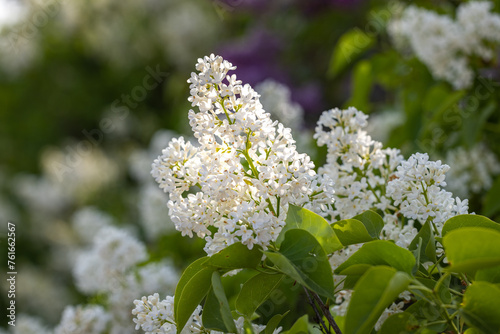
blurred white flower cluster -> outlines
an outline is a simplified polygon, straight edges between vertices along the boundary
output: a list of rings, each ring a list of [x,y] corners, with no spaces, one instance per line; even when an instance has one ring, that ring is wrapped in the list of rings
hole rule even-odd
[[[0,0],[0,32],[4,26],[8,26],[17,22],[22,19],[25,14],[25,8],[23,8],[22,4],[16,1],[6,0]]]
[[[125,69],[138,64],[144,64],[158,56],[177,66],[186,67],[193,58],[215,39],[218,31],[217,16],[210,3],[193,0],[175,0],[163,1],[155,0],[135,1],[131,0],[53,1],[40,1],[36,0],[18,1],[1,0],[0,5],[0,68],[10,74],[15,75],[34,64],[43,50],[43,35],[48,33],[55,42],[78,39],[86,53],[91,55],[114,67]]]
[[[10,327],[10,331],[4,330],[0,327],[0,334],[52,334],[52,331],[48,329],[48,327],[44,324],[42,322],[39,318],[34,317],[24,314],[18,314],[16,321],[16,326]]]
[[[264,107],[264,109],[285,126],[290,128],[293,130],[299,129],[303,122],[303,115],[304,111],[300,105],[291,101],[291,93],[288,87],[280,83],[270,79],[268,79],[256,85],[255,89],[260,95],[260,101]]]
[[[472,85],[474,78],[474,71],[471,65],[473,57],[488,61],[495,59],[495,48],[500,42],[500,15],[490,12],[494,3],[486,1],[471,1],[460,4],[457,10],[455,20],[449,16],[440,15],[435,12],[413,6],[407,7],[399,18],[393,19],[388,26],[388,31],[397,46],[404,49],[408,45],[417,57],[425,64],[436,79],[442,79],[449,82],[456,89],[466,89]]]
[[[462,147],[457,148],[448,152],[445,159],[448,164],[454,167],[449,170],[449,180],[447,183],[447,189],[459,196],[463,197],[467,197],[473,194],[478,194],[482,191],[488,190],[492,185],[494,176],[500,174],[500,164],[495,155],[483,144],[478,144],[470,149],[466,149]]]
[[[69,306],[64,310],[60,324],[55,329],[54,334],[101,334],[106,330],[111,319],[109,315],[102,306],[95,305],[83,306],[80,305],[75,307]]]
[[[304,122],[304,111],[301,105],[292,101],[291,94],[289,87],[272,79],[267,79],[256,85],[255,89],[260,95],[259,99],[265,111],[271,114],[271,118],[278,121],[292,130],[298,152],[307,152],[311,158],[314,158],[313,154],[315,150],[315,144],[313,140],[311,131],[303,126]]]
[[[192,55],[200,52],[202,47],[215,37],[216,28],[216,16],[214,12],[208,9],[200,2],[188,0],[172,0],[166,1],[150,0],[142,1],[124,0],[120,1],[112,0],[97,0],[93,1],[78,1],[60,2],[60,16],[57,23],[67,34],[76,33],[82,34],[84,42],[92,52],[113,64],[124,67],[146,60],[159,48],[164,53],[165,57],[179,65],[186,65],[186,55]],[[126,53],[127,57],[122,56]]]
[[[169,130],[159,130],[153,136],[150,141],[149,149],[136,149],[129,155],[129,172],[131,176],[139,185],[139,191],[135,194],[136,198],[134,199],[139,217],[139,222],[144,231],[146,236],[149,241],[153,241],[166,234],[175,232],[174,225],[170,219],[166,202],[165,195],[151,177],[150,171],[151,167],[151,162],[168,142],[178,134]]]
[[[330,183],[317,176],[313,169],[314,165],[306,154],[298,154],[290,129],[277,122],[272,121],[269,114],[264,111],[259,100],[259,96],[248,84],[244,85],[233,75],[227,75],[228,71],[235,68],[232,64],[213,54],[198,61],[196,68],[200,73],[193,73],[189,79],[191,94],[189,100],[199,111],[190,110],[189,117],[194,136],[198,140],[199,146],[195,146],[183,138],[173,139],[153,164],[152,175],[164,191],[169,193],[169,213],[178,230],[191,237],[195,234],[207,241],[205,249],[208,254],[212,254],[231,244],[240,241],[251,249],[255,245],[266,247],[275,240],[284,225],[289,203],[303,205],[308,202],[317,208],[320,202],[330,202],[332,193]],[[215,227],[214,233],[209,229]]]
[[[74,269],[76,284],[80,291],[87,293],[93,293],[101,291],[111,291],[122,284],[126,279],[126,274],[129,269],[147,259],[146,247],[125,230],[110,226],[101,228],[94,238],[93,243],[91,248],[81,253],[76,262]]]
[[[104,213],[92,208],[85,208],[74,215],[73,222],[76,231],[81,233],[81,239],[88,242],[91,237],[92,241],[91,246],[81,250],[76,258],[73,272],[77,288],[86,295],[97,295],[106,296],[106,309],[100,308],[101,312],[94,312],[107,319],[105,330],[86,331],[83,321],[79,320],[84,314],[89,313],[93,306],[88,305],[68,306],[65,311],[59,327],[63,329],[60,333],[73,333],[69,328],[74,328],[86,333],[92,333],[101,334],[107,331],[111,333],[132,333],[130,311],[130,302],[138,295],[160,291],[173,292],[178,279],[178,273],[168,261],[158,262],[153,262],[142,265],[148,258],[145,245],[137,239],[125,228],[114,225],[112,219]],[[93,229],[92,234],[87,231]]]
[[[154,294],[134,301],[135,307],[131,313],[137,317],[133,319],[136,324],[136,330],[141,329],[147,334],[151,334],[155,333],[162,334],[177,334],[177,329],[174,317],[174,297],[168,296],[164,299],[160,301],[159,293]],[[222,334],[222,332],[204,329],[201,317],[202,307],[198,306],[195,310],[185,326],[181,332],[183,334],[199,333]],[[241,334],[246,333],[244,326],[244,318],[240,316],[235,322],[237,334]],[[264,331],[266,327],[265,325],[252,324],[253,333],[258,334]],[[277,334],[281,332],[281,326],[273,331],[273,334]]]

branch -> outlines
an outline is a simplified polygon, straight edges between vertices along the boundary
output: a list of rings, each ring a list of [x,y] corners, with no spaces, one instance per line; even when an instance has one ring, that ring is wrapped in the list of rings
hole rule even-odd
[[[309,292],[306,287],[303,287],[308,299],[309,303],[312,307],[315,313],[317,318],[320,323],[321,331],[322,332],[326,334],[330,334],[329,328],[328,330],[323,320],[323,318],[319,313],[317,308],[314,302],[311,298]]]
[[[320,297],[316,293],[311,291],[312,294],[315,300],[319,306],[323,313],[327,319],[330,325],[334,330],[335,334],[342,334],[341,330],[340,329],[333,318],[328,307],[324,304]]]

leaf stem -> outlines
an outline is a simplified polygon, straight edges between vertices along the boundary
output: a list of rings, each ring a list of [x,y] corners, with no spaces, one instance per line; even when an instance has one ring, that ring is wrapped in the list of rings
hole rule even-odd
[[[436,295],[438,294],[439,288],[446,278],[450,276],[451,274],[450,272],[446,272],[445,274],[440,277],[433,289],[433,293]]]

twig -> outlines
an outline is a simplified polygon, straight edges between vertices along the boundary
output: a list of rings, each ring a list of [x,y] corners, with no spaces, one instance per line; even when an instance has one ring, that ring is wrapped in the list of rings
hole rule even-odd
[[[309,303],[312,307],[315,313],[317,318],[320,323],[321,331],[322,332],[326,334],[330,334],[329,328],[328,330],[323,320],[323,318],[319,313],[317,308],[314,302],[311,298],[309,292],[305,286],[304,289],[304,290],[307,296]]]
[[[312,294],[314,298],[318,304],[323,313],[327,319],[330,325],[333,329],[336,334],[343,334],[333,318],[328,307],[324,304],[320,297],[314,292],[311,291]]]

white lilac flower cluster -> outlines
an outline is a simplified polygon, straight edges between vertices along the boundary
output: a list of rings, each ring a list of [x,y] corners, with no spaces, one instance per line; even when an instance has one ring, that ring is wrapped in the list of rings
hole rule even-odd
[[[140,300],[134,300],[135,308],[131,311],[135,317],[133,320],[136,325],[136,330],[142,329],[147,334],[177,334],[177,329],[174,316],[174,296],[168,296],[164,299],[160,300],[159,294],[156,293],[147,297],[143,296]],[[211,330],[206,330],[203,326],[201,317],[202,307],[198,306],[188,320],[185,326],[181,332],[183,334],[199,333],[218,334],[222,334],[222,332]],[[242,334],[246,332],[244,328],[244,317],[239,317],[235,322],[237,334]],[[258,334],[264,331],[266,327],[265,325],[252,324],[253,333]],[[281,332],[281,327],[274,330],[273,334],[277,334]]]
[[[459,196],[463,197],[467,197],[473,194],[478,194],[482,191],[488,190],[492,185],[494,176],[500,174],[500,164],[495,155],[483,144],[478,144],[470,149],[466,149],[462,147],[457,148],[448,152],[445,159],[448,164],[453,167],[449,172],[449,180],[447,183],[447,189]]]
[[[400,208],[400,212],[406,217],[412,219],[416,219],[423,223],[430,218],[437,227],[439,231],[445,221],[454,216],[468,213],[468,200],[461,200],[457,197],[453,198],[452,194],[441,188],[446,186],[445,178],[445,174],[451,167],[438,161],[429,161],[429,156],[425,153],[416,153],[398,167],[395,178],[387,184],[387,194],[395,200],[394,204]]]
[[[174,297],[168,295],[165,300],[160,300],[159,293],[155,293],[147,297],[143,296],[140,300],[134,300],[135,307],[132,311],[132,313],[135,317],[133,320],[136,325],[135,329],[137,330],[141,329],[147,334],[158,333],[175,334],[177,329],[174,317]],[[195,332],[200,332],[202,328],[200,320],[201,306],[198,306],[191,317],[187,322],[185,329],[181,332],[184,334]]]
[[[373,140],[363,129],[367,124],[368,116],[350,106],[347,110],[334,109],[324,112],[318,122],[315,136],[320,146],[326,145],[328,150],[326,164],[319,169],[318,173],[329,177],[334,183],[334,202],[331,206],[332,221],[351,218],[369,209],[377,209],[383,212],[386,223],[397,222],[397,214],[400,213],[410,220],[418,220],[424,224],[430,217],[435,224],[441,224],[454,215],[467,213],[469,201],[451,197],[452,193],[445,191],[445,174],[451,168],[440,161],[430,161],[427,154],[416,153],[405,161],[397,149],[383,149],[381,143]],[[386,229],[387,233],[391,234],[391,240],[398,240],[394,232]],[[414,230],[410,223],[409,228]]]
[[[318,174],[327,176],[333,180],[334,186],[334,203],[331,207],[330,213],[333,221],[350,218],[370,209],[378,209],[388,213],[388,209],[392,209],[390,201],[381,190],[403,159],[398,149],[383,149],[381,143],[373,140],[363,129],[367,126],[367,115],[353,107],[343,110],[337,108],[326,111],[320,116],[314,137],[319,146],[327,145],[327,163],[318,169]]]
[[[474,72],[470,65],[472,58],[479,58],[485,61],[491,61],[495,56],[495,48],[500,42],[500,15],[490,12],[494,3],[486,1],[471,1],[460,4],[457,10],[455,20],[445,15],[440,15],[435,12],[413,6],[407,7],[399,18],[392,20],[388,26],[388,31],[394,40],[396,45],[409,45],[414,54],[427,66],[434,77],[448,81],[457,89],[467,89],[473,84]]]
[[[243,85],[234,75],[228,76],[228,71],[236,68],[229,62],[213,55],[198,60],[196,67],[199,73],[193,73],[189,79],[191,94],[188,100],[200,111],[189,110],[189,119],[194,135],[200,146],[195,146],[182,137],[172,140],[153,163],[152,175],[164,191],[169,193],[169,214],[178,231],[191,237],[195,234],[207,241],[205,251],[210,255],[233,243],[240,241],[251,249],[255,244],[265,248],[276,239],[285,223],[289,203],[301,205],[312,201],[315,207],[324,202],[329,204],[332,193],[331,184],[316,175],[313,164],[308,156],[297,152],[290,130],[271,118],[263,109],[257,93],[247,84]]]
[[[317,124],[315,137],[320,145],[326,145],[328,150],[326,164],[319,169],[317,173],[325,175],[334,180],[334,203],[328,207],[332,222],[353,217],[369,209],[383,211],[384,226],[381,232],[380,239],[393,240],[399,247],[408,248],[418,231],[413,225],[417,219],[422,225],[428,219],[433,221],[436,231],[440,234],[443,222],[454,215],[467,213],[469,201],[451,197],[451,193],[441,188],[446,185],[445,174],[450,168],[439,161],[429,161],[427,154],[415,153],[406,162],[396,149],[383,149],[381,143],[373,140],[363,129],[367,126],[367,115],[352,107],[345,110],[335,109],[324,111]],[[333,270],[337,268],[363,245],[355,243],[333,253],[329,260]],[[400,297],[401,301],[394,303],[384,311],[376,326],[377,331],[388,316],[402,311],[406,302],[412,297],[405,291]],[[339,290],[337,294],[337,305],[333,305],[332,312],[340,316],[345,315],[351,296],[351,290]],[[344,277],[335,275],[334,280],[337,288],[341,288]],[[402,216],[407,219],[403,225]]]
[[[363,129],[368,125],[368,116],[355,108],[351,107],[342,111],[337,108],[323,112],[317,124],[315,136],[319,146],[327,145],[327,163],[318,169],[318,174],[326,175],[333,180],[334,196],[334,202],[326,212],[330,214],[332,222],[353,217],[369,209],[380,210],[384,212],[385,225],[380,238],[394,240],[400,247],[407,247],[417,233],[411,221],[405,226],[397,219],[397,208],[393,205],[393,201],[384,191],[403,159],[398,150],[392,149],[383,149],[381,143],[373,140]],[[334,270],[344,262],[363,245],[355,243],[333,253],[329,260],[331,265]],[[352,290],[341,290],[336,293],[337,298],[336,303],[332,308],[333,313],[340,316],[344,316],[350,301]],[[402,311],[404,303],[393,303],[384,313],[379,323],[383,322],[383,317],[393,313]],[[343,276],[334,275],[334,280],[337,287],[342,287]]]

